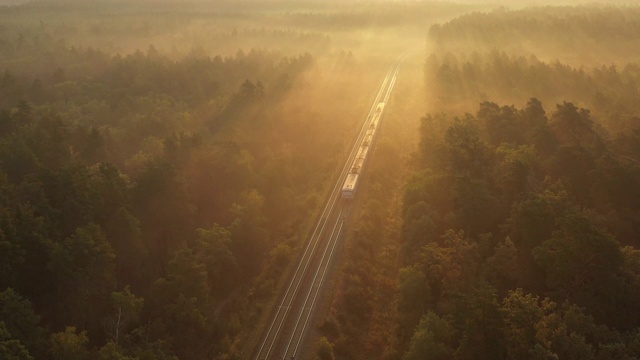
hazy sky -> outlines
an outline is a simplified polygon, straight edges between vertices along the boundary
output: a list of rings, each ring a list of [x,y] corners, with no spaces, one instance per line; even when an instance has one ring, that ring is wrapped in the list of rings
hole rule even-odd
[[[127,3],[136,2],[157,3],[157,1],[182,3],[193,2],[213,4],[218,3],[267,3],[271,2],[284,3],[301,3],[305,2],[326,3],[359,3],[364,4],[367,2],[387,2],[410,1],[412,0],[125,0],[25,0],[0,0],[0,5],[14,5],[32,2],[59,2],[72,3],[75,1],[85,4],[91,2],[112,2]],[[640,5],[640,0],[592,0],[588,1],[582,0],[482,0],[451,0],[439,1],[437,0],[433,2],[447,2],[465,4],[492,4],[509,7],[517,7],[534,5],[582,5],[591,4],[614,5]],[[413,0],[416,2],[423,2],[422,0]],[[425,0],[424,2],[431,2],[429,0]]]

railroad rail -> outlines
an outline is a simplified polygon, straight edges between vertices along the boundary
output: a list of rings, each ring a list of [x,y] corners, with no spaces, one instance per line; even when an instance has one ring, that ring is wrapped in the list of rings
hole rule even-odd
[[[344,230],[344,220],[349,210],[349,204],[341,200],[341,189],[349,172],[372,119],[380,102],[387,103],[396,80],[402,58],[397,63],[390,67],[375,97],[370,110],[364,121],[347,159],[320,214],[313,231],[284,290],[267,326],[263,331],[262,339],[253,355],[255,360],[278,359],[295,359],[300,354],[316,303],[339,241]]]

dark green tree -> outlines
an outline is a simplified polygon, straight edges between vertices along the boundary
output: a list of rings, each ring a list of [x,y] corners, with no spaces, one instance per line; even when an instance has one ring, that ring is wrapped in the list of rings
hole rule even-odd
[[[122,337],[126,336],[128,331],[138,325],[144,302],[144,299],[132,294],[128,286],[121,291],[111,293],[112,312],[103,322],[105,328],[105,332],[111,337],[114,344],[118,346]]]
[[[454,338],[454,330],[447,320],[440,317],[436,314],[430,311],[423,316],[412,337],[408,350],[403,357],[403,360],[444,360],[454,358],[455,343]]]
[[[88,360],[94,358],[89,350],[88,351],[89,339],[86,332],[84,331],[77,333],[75,327],[67,327],[65,331],[56,333],[51,335],[51,352],[53,360]]]
[[[8,288],[0,293],[0,322],[2,326],[0,330],[4,330],[4,341],[15,341],[19,342],[20,346],[15,343],[10,347],[17,349],[21,347],[25,348],[26,352],[32,356],[45,357],[47,353],[47,337],[45,329],[40,326],[40,317],[34,311],[29,301],[25,299],[12,289]]]
[[[24,345],[18,340],[12,339],[10,334],[4,325],[4,322],[0,321],[0,358],[8,360],[32,360],[34,359]]]
[[[552,236],[533,251],[535,260],[545,272],[547,285],[561,299],[565,298],[587,308],[599,321],[609,322],[618,310],[616,304],[621,300],[616,297],[624,287],[619,276],[619,270],[623,262],[623,258],[619,244],[615,238],[605,230],[597,226],[593,218],[587,213],[576,213],[561,219],[557,230],[553,232]]]
[[[229,248],[231,244],[231,232],[215,224],[211,229],[197,229],[198,238],[196,241],[196,256],[202,264],[206,266],[209,290],[214,298],[220,298],[228,293],[236,286],[235,281],[238,279],[240,267],[234,255]]]
[[[400,328],[404,335],[403,338],[409,338],[406,335],[413,333],[413,330],[420,320],[420,319],[432,305],[432,300],[430,294],[430,288],[425,275],[421,267],[417,265],[401,268],[398,289],[399,295],[398,302],[399,320]]]
[[[106,240],[105,236],[100,227],[94,224],[90,224],[84,227],[76,229],[73,235],[60,242],[55,244],[48,267],[56,281],[55,304],[55,324],[59,325],[64,323],[82,326],[86,324],[99,324],[109,306],[108,301],[109,295],[115,287],[114,266],[115,257],[111,246]]]

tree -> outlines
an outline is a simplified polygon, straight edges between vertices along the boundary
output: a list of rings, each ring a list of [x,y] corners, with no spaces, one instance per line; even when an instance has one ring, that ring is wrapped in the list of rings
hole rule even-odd
[[[124,332],[137,324],[141,313],[144,302],[143,298],[138,297],[131,293],[129,287],[125,287],[121,292],[112,292],[111,298],[113,309],[113,314],[106,318],[104,322],[105,330],[112,338],[116,347],[119,343],[120,338],[124,333]]]
[[[421,264],[428,283],[431,288],[430,292],[436,302],[441,301],[441,297],[447,297],[453,294],[461,291],[465,291],[473,286],[478,279],[479,273],[479,254],[477,245],[467,238],[463,231],[456,232],[452,230],[448,230],[443,236],[444,245],[440,246],[434,243],[429,244],[422,249],[421,258]]]
[[[126,356],[123,349],[114,342],[109,342],[103,346],[99,351],[99,360],[139,360],[139,357],[134,357]]]
[[[233,205],[231,210],[235,218],[230,227],[232,241],[231,248],[239,263],[243,264],[244,276],[251,276],[257,274],[260,270],[263,264],[267,247],[269,243],[269,233],[266,228],[266,219],[262,213],[263,209],[264,197],[255,189],[245,193],[239,203]]]
[[[16,224],[13,223],[17,221],[12,213],[14,209],[8,206],[16,206],[13,204],[6,204],[5,196],[1,192],[4,192],[5,186],[8,187],[3,180],[5,180],[2,174],[0,173],[0,230],[0,259],[0,288],[5,288],[9,286],[13,286],[17,283],[16,279],[19,268],[25,261],[25,250],[17,234]]]
[[[37,172],[42,166],[42,162],[37,156],[32,148],[28,145],[23,137],[12,137],[0,143],[0,148],[2,159],[1,165],[9,180],[13,182],[18,183],[26,176]]]
[[[177,298],[165,307],[167,325],[170,327],[169,336],[176,354],[181,359],[198,359],[203,357],[210,346],[209,339],[211,333],[208,327],[209,323],[201,308],[201,302],[196,298],[188,298],[180,293]]]
[[[156,280],[150,300],[152,313],[156,318],[156,322],[163,328],[162,337],[170,341],[177,356],[182,359],[193,359],[202,358],[208,348],[210,332],[210,324],[206,316],[209,312],[209,292],[206,267],[198,259],[192,249],[186,248],[178,251],[168,265],[167,277]]]
[[[87,348],[89,341],[86,331],[83,331],[78,334],[75,327],[67,327],[64,332],[55,333],[51,335],[51,353],[54,360],[88,360],[92,358],[92,355]]]
[[[506,355],[504,337],[504,322],[496,290],[487,284],[481,282],[465,292],[461,291],[454,294],[448,304],[451,324],[460,335],[460,343],[456,351],[456,359],[504,359]]]
[[[58,236],[64,238],[69,236],[78,228],[86,226],[92,222],[98,223],[100,219],[98,213],[103,210],[105,203],[99,188],[98,182],[91,169],[85,166],[80,165],[54,169],[43,169],[39,174],[39,179],[47,201],[53,210],[48,215],[52,217],[58,231]]]
[[[629,209],[635,211],[640,210],[640,167],[635,160],[625,157],[618,157],[608,154],[597,159],[596,164],[597,169],[594,172],[594,180],[590,193],[593,200],[593,207],[601,211],[606,211],[610,209],[623,213]]]
[[[144,288],[142,284],[153,274],[148,269],[144,269],[142,265],[148,255],[147,248],[140,237],[142,237],[139,220],[127,209],[122,207],[109,216],[104,226],[106,237],[113,248],[115,256],[115,274],[118,285],[127,284],[131,283],[134,289]]]
[[[15,129],[15,125],[12,118],[10,111],[5,109],[0,109],[0,138],[2,138],[12,133]]]
[[[521,144],[522,140],[522,128],[519,123],[518,111],[512,106],[505,106],[501,107],[494,103],[488,102],[482,102],[476,116],[479,121],[483,124],[489,140],[490,144],[496,147],[503,143]]]
[[[535,360],[560,360],[559,356],[548,349],[544,348],[541,344],[536,344],[529,352],[528,359]]]
[[[501,212],[508,212],[515,201],[532,191],[537,184],[536,178],[538,165],[535,150],[532,145],[522,145],[515,147],[509,144],[504,144],[495,150],[500,160],[496,169],[498,185],[500,189],[500,194]]]
[[[493,164],[490,156],[491,152],[488,146],[480,139],[476,125],[472,117],[468,117],[464,119],[455,119],[454,123],[447,129],[444,138],[448,156],[449,172],[455,176],[468,176],[474,179],[483,179]]]
[[[640,315],[638,309],[640,305],[640,251],[630,246],[626,246],[621,249],[623,259],[623,263],[620,275],[626,285],[624,289],[626,295],[621,297],[621,306],[628,310],[623,313],[618,313],[615,321],[617,329],[623,329],[631,331],[636,328]],[[636,350],[640,353],[640,347]]]
[[[425,245],[438,239],[437,233],[438,229],[436,224],[437,216],[433,207],[428,205],[426,201],[419,201],[408,208],[404,216],[402,230],[402,240],[403,242],[401,252],[404,263],[409,264],[419,259],[419,250]],[[407,202],[409,199],[405,199]]]
[[[400,329],[411,333],[431,304],[430,289],[427,282],[427,278],[424,273],[421,267],[417,265],[413,265],[400,269],[398,291],[398,306]]]
[[[525,134],[526,143],[533,145],[538,153],[542,156],[549,156],[553,154],[557,145],[557,140],[550,127],[548,121],[546,114],[541,102],[535,98],[531,98],[527,103],[526,108],[521,111],[522,120],[526,129]]]
[[[514,244],[508,236],[503,241],[497,244],[494,249],[493,255],[486,259],[483,265],[486,279],[490,281],[497,289],[503,291],[512,288],[512,285],[516,283],[518,279],[518,273],[519,269],[518,262],[518,251]]]
[[[403,355],[403,360],[446,360],[454,357],[454,330],[447,320],[440,317],[429,310],[422,318],[411,339],[408,351]]]
[[[228,224],[234,220],[234,215],[229,212],[233,203],[239,203],[242,197],[242,193],[248,189],[254,181],[255,177],[252,168],[252,158],[250,154],[234,142],[221,142],[202,147],[197,150],[191,152],[189,160],[184,169],[185,179],[195,208],[198,224],[210,224],[214,222],[221,224]]]
[[[239,265],[234,255],[229,248],[232,240],[230,231],[216,224],[210,229],[197,229],[197,233],[196,248],[195,252],[198,259],[206,267],[209,290],[213,293],[215,297],[221,297],[235,287],[235,283],[239,274]]]
[[[560,142],[569,145],[575,145],[583,147],[592,151],[601,151],[603,147],[603,143],[601,137],[593,130],[593,120],[591,119],[589,110],[582,108],[578,108],[572,103],[566,101],[561,104],[557,105],[557,110],[552,115],[552,120],[550,124],[556,136]]]
[[[1,184],[0,201],[5,207],[0,209],[0,245],[2,249],[0,253],[1,272],[0,279],[0,289],[10,287],[30,299],[37,306],[48,301],[47,297],[53,285],[52,277],[46,268],[51,249],[52,219],[45,216],[50,209],[42,195],[40,185],[36,182],[24,181],[17,187]],[[5,269],[8,273],[3,273]]]
[[[144,242],[148,245],[151,259],[154,263],[153,274],[157,276],[166,270],[167,264],[177,250],[185,246],[193,231],[192,223],[193,209],[190,202],[188,190],[185,185],[184,181],[175,167],[167,163],[157,162],[147,163],[144,170],[138,177],[133,192],[134,213],[140,222]]]
[[[492,231],[496,226],[500,216],[498,199],[494,196],[490,185],[487,181],[467,175],[455,176],[452,191],[452,198],[454,205],[453,215],[455,220],[455,227],[465,229],[468,234],[473,236]]]
[[[29,353],[28,349],[19,341],[21,340],[12,339],[10,334],[6,328],[3,321],[0,321],[0,358],[7,360],[32,360],[34,359]]]
[[[198,304],[199,309],[204,310],[207,304],[209,292],[206,267],[199,260],[193,250],[188,248],[185,248],[178,251],[168,265],[167,276],[158,280],[154,285],[154,290],[158,292],[157,296],[160,301],[166,304],[169,304],[177,299],[179,295],[182,295]]]
[[[536,326],[547,313],[553,309],[552,305],[547,299],[540,305],[539,297],[529,294],[525,295],[521,288],[514,291],[509,291],[508,295],[504,298],[502,306],[505,316],[505,329],[507,352],[507,358],[515,360],[522,360],[529,359],[532,351],[537,351],[534,346],[537,344],[536,333]]]
[[[76,229],[73,235],[60,242],[55,244],[48,267],[52,273],[57,284],[56,299],[56,323],[70,323],[80,325],[88,323],[99,323],[108,307],[108,297],[115,285],[114,278],[114,261],[115,257],[112,249],[100,227],[94,224],[90,224],[84,227]]]
[[[605,342],[605,339],[600,336],[594,331],[597,330],[592,317],[585,315],[581,309],[575,305],[570,305],[566,304],[561,307],[556,309],[554,303],[546,302],[545,307],[552,310],[536,324],[536,339],[538,343],[532,350],[536,354],[546,353],[546,356],[556,356],[560,359],[578,360],[583,359],[587,360],[595,358],[594,345]],[[542,353],[542,349],[547,350]]]
[[[15,124],[19,127],[25,126],[33,121],[33,110],[31,105],[27,101],[23,100],[19,100],[16,106],[16,110],[13,114],[13,120]],[[5,75],[6,77],[6,72]]]
[[[0,293],[0,321],[5,332],[5,340],[18,341],[20,345],[25,347],[28,353],[38,357],[45,357],[47,348],[46,339],[46,331],[40,325],[40,317],[33,310],[30,302],[25,299],[12,289],[8,288]],[[12,348],[17,345],[13,343]]]
[[[532,250],[545,240],[550,238],[557,227],[557,221],[570,213],[578,212],[579,208],[571,199],[569,193],[560,182],[552,185],[547,185],[547,189],[530,195],[526,198],[513,206],[510,217],[508,220],[509,236],[518,251],[519,283],[525,288],[542,292],[545,288],[545,274],[534,259]]]
[[[568,215],[560,220],[559,227],[552,236],[533,251],[535,261],[541,266],[545,273],[548,286],[561,299],[566,298],[588,308],[591,313],[600,321],[610,321],[612,316],[617,312],[617,304],[619,300],[616,295],[620,292],[622,285],[618,274],[623,261],[620,246],[616,239],[605,230],[597,226],[593,218],[586,212]]]
[[[331,360],[335,359],[333,352],[333,344],[325,337],[321,337],[318,343],[317,347],[317,351],[316,351],[318,359],[323,360]]]

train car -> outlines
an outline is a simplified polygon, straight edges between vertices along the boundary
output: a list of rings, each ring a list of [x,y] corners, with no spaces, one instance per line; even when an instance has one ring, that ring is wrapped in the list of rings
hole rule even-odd
[[[357,158],[361,158],[366,159],[366,158],[369,148],[368,146],[362,145],[359,149],[358,153],[356,157]]]
[[[379,114],[378,116],[374,116],[371,121],[370,124],[369,128],[371,129],[375,129],[378,123],[379,119]]]
[[[366,135],[363,142],[363,146],[369,146],[373,140],[373,133]]]
[[[341,191],[342,197],[344,199],[353,199],[355,195],[356,188],[358,184],[358,180],[359,174],[357,173],[349,173],[346,179]]]
[[[364,164],[366,160],[366,156],[368,151],[368,146],[360,146],[360,147],[349,172],[342,188],[342,198],[347,199],[351,199],[354,197],[358,182],[359,175]]]
[[[365,158],[356,158],[352,166],[351,172],[354,173],[360,173],[362,168],[363,168],[365,160]]]
[[[374,138],[381,115],[385,105],[384,101],[377,104],[375,112],[371,118],[369,126],[364,136],[355,158],[352,164],[351,169],[345,180],[345,181],[341,190],[341,195],[343,199],[353,199],[358,186],[360,174],[366,162],[369,149]]]

